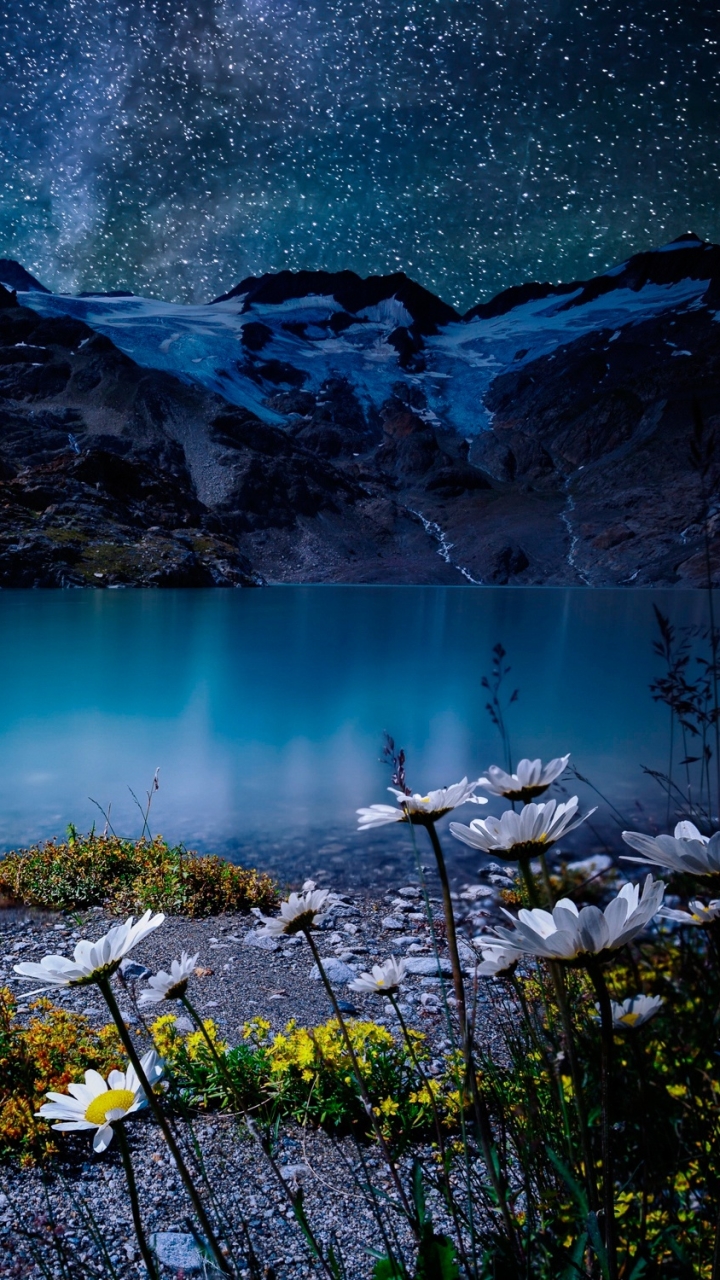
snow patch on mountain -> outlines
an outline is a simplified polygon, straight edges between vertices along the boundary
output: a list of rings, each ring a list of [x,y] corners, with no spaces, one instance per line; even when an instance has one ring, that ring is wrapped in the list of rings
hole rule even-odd
[[[396,295],[388,297],[349,314],[333,294],[317,293],[262,302],[255,287],[208,305],[178,305],[140,297],[54,295],[33,289],[20,295],[23,303],[48,316],[72,315],[104,334],[140,365],[173,373],[188,383],[198,383],[271,424],[282,425],[286,419],[268,404],[269,397],[285,387],[317,393],[328,378],[347,378],[366,411],[380,409],[399,381],[424,392],[426,420],[449,426],[468,439],[490,427],[490,416],[482,401],[497,375],[554,353],[589,333],[607,330],[609,344],[628,325],[638,324],[668,311],[702,306],[709,279],[682,278],[670,283],[646,283],[641,287],[610,286],[595,297],[587,284],[548,293],[495,314],[422,327]],[[629,265],[624,263],[603,275],[622,275]],[[693,242],[681,241],[667,248],[693,248]]]

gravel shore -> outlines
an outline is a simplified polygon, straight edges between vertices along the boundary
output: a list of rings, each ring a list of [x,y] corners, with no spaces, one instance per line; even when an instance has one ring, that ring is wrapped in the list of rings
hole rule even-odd
[[[67,1276],[50,1252],[51,1218],[66,1232],[81,1275],[131,1277],[145,1274],[132,1227],[122,1167],[115,1143],[103,1156],[94,1156],[87,1135],[63,1135],[63,1155],[47,1174],[6,1165],[0,1173],[0,1277]],[[304,940],[261,941],[253,916],[225,916],[202,920],[170,918],[133,951],[132,961],[155,972],[184,950],[199,957],[189,993],[199,1014],[214,1018],[226,1042],[237,1044],[247,1019],[262,1014],[277,1032],[292,1018],[309,1027],[326,1021],[332,1012],[324,986],[312,976],[313,962]],[[404,955],[415,972],[404,983],[402,1009],[408,1021],[426,1034],[434,1053],[448,1047],[436,956],[417,885],[405,884],[381,898],[343,897],[316,936],[343,1010],[395,1026],[386,1006],[380,999],[348,992],[346,983],[356,974],[391,954]],[[318,1274],[281,1188],[257,1146],[231,1115],[214,1113],[176,1127],[192,1161],[195,1141],[221,1208],[235,1228],[244,1220],[267,1278]],[[337,1242],[349,1280],[371,1276],[373,1264],[367,1249],[382,1247],[377,1226],[355,1179],[364,1177],[363,1160],[379,1189],[388,1191],[384,1168],[372,1145],[360,1152],[349,1138],[338,1142],[323,1132],[285,1123],[278,1137],[276,1157],[284,1179],[303,1188],[308,1216],[322,1243]],[[170,1233],[161,1250],[175,1264],[162,1267],[163,1276],[203,1273],[186,1224],[190,1208],[173,1162],[154,1122],[146,1114],[126,1126],[148,1233]],[[34,983],[17,980],[11,966],[19,960],[36,960],[51,951],[69,955],[79,937],[97,938],[113,922],[97,908],[78,917],[4,911],[0,917],[0,980],[18,994],[20,1016],[27,1014],[29,1001],[21,993]],[[493,914],[504,875],[499,867],[480,885],[466,886],[456,900],[467,938]],[[109,1018],[94,986],[61,990],[54,999],[101,1027]],[[118,985],[118,999],[128,1022],[136,1022],[132,985]],[[94,1240],[84,1204],[92,1210],[107,1256]],[[463,960],[470,971],[474,954],[468,940],[460,944]],[[438,928],[440,964],[446,970],[448,957]],[[43,1270],[32,1253],[41,1247],[47,1260]],[[482,985],[477,990],[481,1021],[486,993]],[[180,1267],[174,1249],[189,1248]],[[437,899],[431,904],[439,919],[441,913]]]

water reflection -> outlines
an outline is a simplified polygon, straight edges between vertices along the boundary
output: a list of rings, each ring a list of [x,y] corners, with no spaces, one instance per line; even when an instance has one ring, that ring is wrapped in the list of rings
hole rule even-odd
[[[657,603],[677,622],[703,622],[706,603],[701,593],[611,590],[328,587],[287,587],[258,591],[1,592],[0,845],[5,848],[62,832],[70,820],[83,829],[102,817],[87,797],[109,806],[118,832],[139,832],[140,820],[127,786],[141,796],[159,764],[162,790],[154,799],[154,828],[187,844],[267,861],[288,876],[333,864],[360,878],[379,874],[388,856],[406,858],[405,841],[398,830],[373,838],[355,835],[354,808],[381,799],[389,778],[379,759],[382,730],[389,729],[408,752],[410,781],[422,789],[456,780],[501,760],[481,684],[495,641],[505,644],[520,697],[509,718],[516,754],[551,756],[572,749],[575,762],[622,808],[655,802],[655,791],[638,766],[663,767],[667,748],[667,714],[651,700],[647,685],[655,670],[652,603]]]

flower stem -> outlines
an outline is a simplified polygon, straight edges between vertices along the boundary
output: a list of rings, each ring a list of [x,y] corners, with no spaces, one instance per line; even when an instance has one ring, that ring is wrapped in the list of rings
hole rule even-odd
[[[588,961],[587,970],[598,998],[601,1018],[601,1097],[602,1121],[603,1190],[605,1229],[605,1243],[608,1256],[609,1280],[617,1280],[618,1274],[616,1232],[614,1205],[614,1190],[612,1136],[610,1106],[613,1041],[613,1023],[611,1002],[601,967],[597,962]]]
[[[310,1227],[300,1201],[293,1196],[274,1159],[267,1144],[260,1135],[255,1124],[248,1115],[234,1080],[223,1057],[218,1051],[203,1021],[185,993],[181,998],[181,1002],[204,1037],[216,1067],[222,1076],[242,1115],[249,1133],[263,1153],[284,1195],[288,1200],[298,1223],[307,1241],[310,1251],[323,1268],[330,1280],[333,1280],[333,1274]]]
[[[472,1032],[467,1017],[464,985],[458,947],[454,913],[448,875],[442,847],[433,822],[428,822],[427,828],[435,857],[442,890],[447,942],[451,962],[468,1086],[472,1100],[476,1123],[477,1136],[485,1164],[503,1220],[509,1240],[514,1250],[519,1253],[517,1235],[507,1200],[505,1181],[500,1173],[488,1110],[479,1090],[473,1057]]]
[[[446,1162],[446,1149],[440,1116],[438,1110],[434,1091],[417,1055],[416,1048],[394,993],[388,993],[388,997],[398,1019],[407,1048],[414,1066],[428,1094],[433,1115],[439,1150],[445,1177],[446,1202],[453,1220],[458,1248],[463,1266],[469,1276],[471,1272],[464,1245],[462,1231],[458,1218],[448,1166]]]
[[[140,1211],[136,1184],[129,1147],[122,1122],[112,1127],[119,1146],[129,1192],[134,1228],[138,1243],[149,1277],[153,1280],[158,1280],[158,1272],[155,1260],[146,1238],[143,1227]]]
[[[142,1067],[140,1059],[123,1019],[111,988],[109,978],[98,979],[98,985],[109,1009],[125,1049],[141,1084],[149,1107],[161,1130],[185,1187],[216,1263],[221,1272],[229,1277],[233,1274],[224,1256],[191,1176],[184,1161],[175,1137]]]
[[[530,859],[527,857],[522,857],[519,861],[520,868],[527,892],[531,908],[539,907],[539,898],[535,881],[530,865]]]
[[[539,857],[544,887],[547,898],[547,905],[549,910],[552,911],[555,904],[555,898],[552,883],[551,881],[545,852],[541,852]]]
[[[549,966],[562,1023],[566,1051],[570,1068],[573,1087],[573,1093],[578,1120],[588,1199],[591,1210],[597,1211],[597,1189],[587,1119],[585,1110],[581,1076],[575,1047],[574,1032],[570,1015],[562,970],[559,964],[550,962]]]
[[[307,928],[303,930],[340,1027],[341,1031],[352,1065],[365,1110],[371,1122],[401,1202],[404,1212],[416,1238],[420,1239],[419,1228],[416,1217],[412,1210],[375,1112],[370,1100],[354,1049],[334,991],[326,973],[311,931]]]

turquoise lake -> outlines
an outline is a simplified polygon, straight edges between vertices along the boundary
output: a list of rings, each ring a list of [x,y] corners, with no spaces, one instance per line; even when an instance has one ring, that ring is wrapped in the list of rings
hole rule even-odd
[[[0,849],[62,834],[70,821],[82,830],[105,822],[89,796],[107,809],[117,833],[139,835],[141,820],[128,788],[142,799],[158,766],[161,786],[152,803],[151,830],[195,848],[270,867],[287,881],[322,872],[339,883],[395,883],[412,864],[407,828],[391,828],[371,836],[355,830],[355,808],[385,799],[390,772],[379,760],[384,729],[407,751],[409,784],[421,791],[479,773],[491,763],[503,763],[498,736],[487,715],[481,677],[490,670],[492,645],[502,641],[512,669],[507,688],[520,690],[508,717],[514,757],[573,753],[573,762],[630,818],[637,799],[646,807],[633,826],[664,814],[662,795],[640,766],[663,768],[667,764],[668,712],[652,701],[647,685],[656,672],[654,602],[678,625],[705,623],[708,603],[701,592],[561,589],[309,586],[252,590],[47,592],[0,592],[2,717],[0,724]],[[455,874],[471,879],[478,857],[449,838]],[[595,803],[588,788],[565,779],[570,793]],[[596,817],[605,832],[616,832],[605,806]]]

